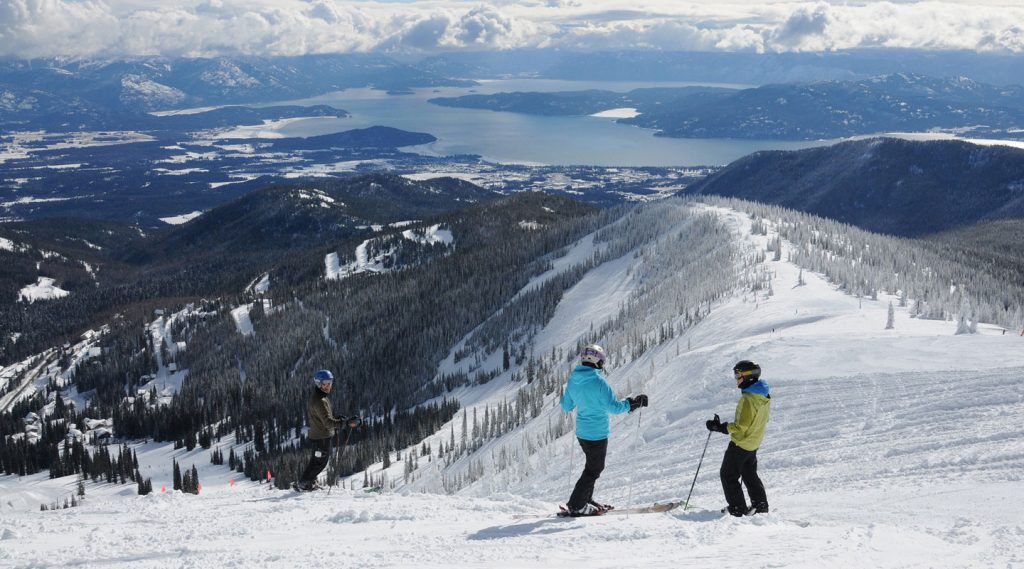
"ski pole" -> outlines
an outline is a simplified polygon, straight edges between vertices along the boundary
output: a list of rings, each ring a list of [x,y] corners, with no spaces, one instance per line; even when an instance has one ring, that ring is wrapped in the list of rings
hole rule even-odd
[[[574,437],[570,437],[569,441],[570,447],[570,460],[569,469],[567,477],[567,485],[570,489],[570,494],[572,491],[572,476],[574,468],[575,444]],[[570,432],[573,428],[572,421],[572,415],[570,415]]]
[[[340,471],[341,461],[348,444],[353,429],[350,428],[347,433],[344,442],[341,446],[336,463]],[[333,489],[334,485],[333,483],[328,490],[328,496]],[[337,436],[340,440],[340,431]],[[337,485],[337,479],[335,483]]]
[[[684,504],[684,512],[688,508],[688,504],[700,469],[711,437],[712,432],[709,431],[708,435],[697,469],[689,492],[686,500]]]
[[[638,447],[640,431],[640,427],[642,418],[642,407],[639,408],[637,429],[634,444],[634,454],[636,454]],[[636,472],[635,468],[631,478],[628,502],[631,508],[632,506],[633,491],[635,484]],[[627,512],[627,518],[630,516]]]

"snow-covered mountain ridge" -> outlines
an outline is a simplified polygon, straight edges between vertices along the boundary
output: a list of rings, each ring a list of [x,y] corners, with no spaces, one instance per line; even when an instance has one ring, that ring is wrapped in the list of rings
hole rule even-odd
[[[765,234],[751,234],[754,224],[745,214],[705,205],[698,221],[688,214],[672,217],[647,240],[608,255],[567,290],[545,326],[519,336],[532,347],[531,358],[484,383],[457,392],[468,416],[498,413],[499,406],[516,399],[530,361],[541,368],[563,362],[538,376],[563,377],[580,341],[590,339],[592,324],[613,354],[609,380],[621,395],[647,392],[652,407],[613,419],[607,470],[598,483],[598,499],[620,505],[684,498],[708,436],[702,422],[716,412],[729,421],[737,397],[728,369],[740,357],[759,361],[773,390],[773,416],[759,459],[773,513],[737,521],[711,512],[723,503],[716,471],[726,439],[713,433],[693,496],[699,510],[658,515],[581,520],[511,520],[511,513],[547,512],[566,499],[582,461],[569,433],[538,443],[565,416],[554,406],[558,391],[545,395],[539,415],[442,469],[443,458],[421,456],[407,486],[403,476],[412,448],[386,472],[396,492],[361,493],[362,473],[328,495],[291,495],[246,482],[230,487],[227,469],[209,466],[205,450],[176,451],[162,444],[139,447],[139,462],[149,467],[158,490],[172,457],[200,466],[205,490],[199,496],[171,495],[133,496],[133,488],[88,486],[87,501],[79,508],[44,513],[6,510],[0,533],[6,542],[0,560],[20,565],[157,565],[374,566],[758,567],[771,566],[991,567],[1024,564],[1024,514],[1011,505],[1020,500],[1024,437],[1007,425],[1024,410],[1024,398],[1014,386],[1024,368],[1024,337],[983,322],[975,335],[956,335],[953,321],[909,318],[910,306],[895,308],[895,328],[885,331],[889,301],[899,304],[898,291],[878,290],[878,300],[849,296],[818,275],[787,261],[794,245],[782,239],[779,261],[765,250],[779,235],[769,222]],[[658,300],[675,298],[674,281],[688,275],[658,273],[666,265],[716,273],[728,290],[683,326],[684,317]],[[716,235],[736,267],[706,267],[714,248],[681,263],[664,255],[685,253],[672,238],[696,223],[724,223],[730,237]],[[589,236],[552,264],[549,279],[614,247],[608,234]],[[71,493],[73,479],[48,480],[42,473],[21,481],[0,477],[3,500],[60,487]],[[673,338],[661,341],[656,326],[643,326],[656,339],[635,357],[632,324],[669,321],[678,325]],[[483,371],[502,360],[482,341],[460,361]],[[433,449],[462,436],[462,413],[425,442]],[[441,490],[458,473],[468,480],[455,496],[421,495],[416,490]],[[380,478],[381,463],[367,471],[368,478]],[[66,532],[68,526],[89,528],[90,534]],[[604,328],[626,311],[631,316]]]

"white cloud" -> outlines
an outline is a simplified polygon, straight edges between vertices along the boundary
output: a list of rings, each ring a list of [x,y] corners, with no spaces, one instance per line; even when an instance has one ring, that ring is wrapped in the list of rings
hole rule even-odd
[[[793,47],[801,45],[810,38],[826,37],[831,17],[829,6],[823,2],[815,5],[800,7],[790,14],[788,18],[778,27],[773,31],[772,40],[776,46]]]
[[[589,49],[643,48],[669,50],[690,49],[766,51],[813,51],[870,47],[887,47],[1024,52],[1024,5],[1018,0],[864,2],[780,0],[681,0],[549,0],[469,2],[455,0],[388,2],[332,0],[95,0],[0,0],[0,56],[182,55],[205,56],[224,54],[292,55],[311,53],[390,51],[429,52],[438,50],[497,49],[546,46]]]

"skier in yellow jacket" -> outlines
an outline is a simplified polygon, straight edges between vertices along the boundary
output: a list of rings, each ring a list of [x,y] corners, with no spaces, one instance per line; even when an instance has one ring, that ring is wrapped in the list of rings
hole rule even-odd
[[[737,386],[742,392],[737,406],[734,422],[722,423],[716,413],[713,419],[706,422],[707,430],[729,434],[731,439],[719,471],[728,506],[725,511],[736,517],[769,512],[764,486],[757,473],[757,460],[756,453],[763,440],[770,412],[771,398],[768,384],[760,379],[761,368],[757,364],[744,359],[734,366],[733,371]],[[740,482],[741,478],[750,496],[751,504],[748,509]]]

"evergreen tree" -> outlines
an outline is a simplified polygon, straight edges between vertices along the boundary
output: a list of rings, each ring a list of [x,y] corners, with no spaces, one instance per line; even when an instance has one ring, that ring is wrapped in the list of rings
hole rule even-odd
[[[183,490],[183,481],[182,476],[179,465],[173,458],[173,489],[179,491]]]

